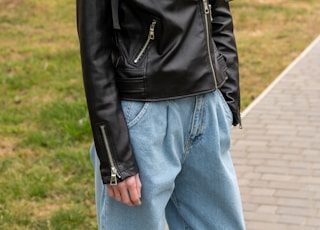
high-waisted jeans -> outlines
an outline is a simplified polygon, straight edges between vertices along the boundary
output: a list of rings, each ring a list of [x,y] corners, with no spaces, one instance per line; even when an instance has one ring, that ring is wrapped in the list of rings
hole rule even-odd
[[[142,183],[142,205],[133,207],[126,206],[109,197],[106,186],[102,184],[99,168],[99,161],[93,144],[90,150],[91,157],[95,170],[95,180],[96,202],[99,230],[165,230],[167,221],[170,230],[184,230],[188,229],[201,230],[241,230],[245,228],[239,189],[235,172],[229,152],[230,142],[230,132],[232,124],[232,114],[220,91],[210,93],[179,99],[156,102],[138,102],[122,101],[122,106],[129,130],[130,138],[138,165],[140,178]]]

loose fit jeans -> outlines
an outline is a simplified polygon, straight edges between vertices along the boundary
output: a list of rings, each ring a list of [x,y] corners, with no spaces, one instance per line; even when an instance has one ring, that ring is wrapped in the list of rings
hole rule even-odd
[[[217,90],[211,93],[179,99],[156,102],[138,102],[122,101],[122,106],[130,134],[130,138],[138,165],[142,188],[141,206],[129,207],[109,197],[106,186],[102,184],[99,168],[99,161],[93,144],[90,150],[91,157],[95,170],[95,180],[96,202],[99,230],[165,230],[166,220],[170,230],[184,230],[188,229],[201,230],[245,230],[240,195],[237,180],[232,161],[229,153],[230,141],[230,131],[232,124],[232,114],[220,91]]]

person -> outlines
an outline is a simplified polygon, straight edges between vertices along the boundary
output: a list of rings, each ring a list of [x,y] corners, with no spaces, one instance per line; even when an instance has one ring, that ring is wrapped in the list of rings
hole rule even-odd
[[[84,85],[94,141],[90,149],[90,154],[95,171],[95,185],[97,216],[99,229],[124,230],[163,230],[168,226],[172,230],[186,229],[207,230],[217,229],[240,230],[245,228],[240,195],[236,175],[229,152],[231,126],[241,124],[238,61],[238,55],[233,30],[233,22],[228,0],[178,0],[174,1],[158,0],[76,0],[77,24],[80,47]]]

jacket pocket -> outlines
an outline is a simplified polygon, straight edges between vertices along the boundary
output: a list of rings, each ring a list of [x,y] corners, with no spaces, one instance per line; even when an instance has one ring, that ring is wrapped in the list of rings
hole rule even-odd
[[[223,56],[217,51],[219,50],[215,50],[215,65],[217,81],[218,88],[219,88],[225,83],[228,78],[227,71],[227,65],[225,60]]]
[[[134,57],[133,62],[134,63],[136,64],[140,62],[140,61],[145,55],[150,45],[155,38],[155,29],[157,22],[154,18],[150,24],[147,37],[146,36],[145,41],[139,51]]]
[[[150,103],[148,102],[141,102],[135,101],[121,100],[121,104],[124,115],[128,128],[130,128],[137,124],[145,115],[149,106]]]

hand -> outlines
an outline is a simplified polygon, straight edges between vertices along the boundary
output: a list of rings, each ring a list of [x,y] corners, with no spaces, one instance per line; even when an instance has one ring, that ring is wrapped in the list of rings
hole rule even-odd
[[[112,185],[108,184],[107,187],[109,195],[110,196],[118,201],[128,205],[131,206],[141,205],[141,199],[140,201],[141,195],[141,182],[139,177],[139,173],[134,176],[129,177],[124,180],[124,181],[120,182],[116,185]]]

